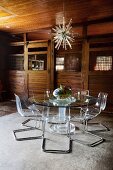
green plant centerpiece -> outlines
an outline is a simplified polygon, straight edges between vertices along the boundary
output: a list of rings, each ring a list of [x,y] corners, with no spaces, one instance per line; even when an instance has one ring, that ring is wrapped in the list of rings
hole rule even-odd
[[[68,98],[72,95],[72,91],[70,86],[66,86],[60,85],[60,87],[54,90],[53,95],[58,99],[64,99]]]

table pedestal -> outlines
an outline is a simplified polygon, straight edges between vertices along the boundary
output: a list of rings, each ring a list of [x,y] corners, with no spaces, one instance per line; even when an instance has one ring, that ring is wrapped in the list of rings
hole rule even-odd
[[[60,107],[59,106],[59,111],[57,116],[53,117],[54,122],[52,122],[52,124],[50,126],[50,131],[55,132],[53,133],[64,134],[74,133],[75,129],[75,125],[71,123],[70,122],[70,108]],[[68,109],[68,115],[66,115],[66,109]]]

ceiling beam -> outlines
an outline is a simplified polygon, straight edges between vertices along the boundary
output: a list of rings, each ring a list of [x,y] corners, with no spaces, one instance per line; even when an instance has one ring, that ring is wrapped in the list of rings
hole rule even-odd
[[[73,27],[86,26],[94,24],[99,24],[104,23],[113,22],[113,16],[108,16],[110,17],[107,17],[99,19],[89,21],[77,23],[72,23],[72,25]]]

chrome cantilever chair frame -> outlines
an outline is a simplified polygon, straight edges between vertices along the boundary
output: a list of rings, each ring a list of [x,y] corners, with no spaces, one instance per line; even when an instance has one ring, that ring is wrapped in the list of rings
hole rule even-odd
[[[43,138],[42,143],[42,150],[45,152],[50,153],[65,154],[73,152],[72,151],[72,142],[70,134],[70,116],[69,116],[68,123],[68,127],[69,127],[67,131],[69,131],[67,133],[67,137],[69,140],[69,141],[68,149],[64,150],[66,149],[62,150],[64,149],[61,150],[59,149],[53,150],[55,149],[46,149],[46,143],[48,139],[46,138],[45,137],[45,130],[46,132],[45,127],[46,123],[52,124],[51,123],[51,121],[49,121],[49,116],[50,108],[47,108],[46,106],[46,112],[47,110],[46,116],[44,115],[45,111],[45,106],[43,109],[43,114],[42,129],[43,131],[42,140]],[[69,113],[70,115],[70,107],[69,109]]]
[[[80,119],[78,118],[79,121],[85,125],[83,126],[85,127],[86,126],[87,128],[87,121],[88,121],[94,118],[100,114],[102,110],[103,111],[104,110],[106,106],[107,96],[109,94],[101,92],[98,94],[98,98],[96,100],[94,108],[93,106],[89,106],[89,108],[87,104],[87,107],[81,107]],[[86,127],[86,129],[84,128],[83,129],[84,130],[81,129],[79,129],[83,131],[80,132],[84,131],[83,132],[83,135],[87,136],[87,135],[92,138],[95,138],[93,142],[92,140],[87,142],[80,139],[81,140],[77,139],[77,137],[76,132],[75,134],[76,136],[72,136],[73,140],[82,144],[86,144],[85,145],[93,147],[103,142],[104,140],[106,140],[101,137],[97,135],[92,133],[92,131],[88,131]],[[90,110],[91,112],[92,115],[90,115]],[[89,110],[89,114],[88,112]]]
[[[87,118],[87,108],[83,109],[85,108],[82,109],[81,107],[81,112],[84,112],[86,118],[85,122],[86,126],[86,130],[88,131],[88,121],[92,120],[93,119],[99,115],[104,109],[105,111],[107,99],[108,94],[103,92],[99,92],[98,96],[97,101],[94,108],[92,106],[91,109],[92,109],[91,112],[95,112],[95,115],[91,116],[93,117]],[[101,123],[89,123],[90,125],[94,125],[98,124],[103,126],[105,128],[102,130],[95,130],[92,132],[100,131],[106,131],[104,130],[109,131],[110,129]],[[89,131],[91,132],[93,131]],[[90,111],[90,108],[89,109]]]
[[[28,107],[28,109],[22,109],[22,106],[21,101],[18,95],[14,94],[16,99],[16,105],[18,113],[23,117],[28,117],[30,118],[26,120],[21,124],[24,126],[26,126],[26,128],[25,128],[14,130],[13,131],[14,136],[17,141],[29,140],[38,139],[42,138],[42,135],[38,136],[24,137],[26,138],[22,137],[24,138],[18,138],[16,134],[22,132],[36,130],[40,130],[41,132],[40,125],[39,123],[39,127],[37,129],[37,121],[38,121],[40,122],[41,120],[42,119],[38,120],[37,117],[38,119],[38,113],[40,113],[39,109],[38,110],[34,104],[33,104]],[[34,127],[27,125],[28,122],[32,120],[35,120],[36,121],[36,125]],[[32,119],[35,117],[36,119]],[[40,115],[42,114],[39,114],[39,116]]]

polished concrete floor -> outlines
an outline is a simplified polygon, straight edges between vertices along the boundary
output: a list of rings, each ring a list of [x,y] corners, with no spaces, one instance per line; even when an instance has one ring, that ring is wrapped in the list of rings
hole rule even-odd
[[[86,145],[80,143],[75,140],[76,141],[73,141],[72,149],[72,153],[66,154],[59,154],[47,153],[43,152],[41,147],[42,143],[42,139],[33,140],[29,141],[16,141],[14,138],[13,133],[12,133],[14,129],[22,128],[21,123],[26,119],[22,117],[17,113],[15,113],[16,108],[14,103],[9,103],[2,105],[3,103],[0,106],[1,110],[5,107],[5,116],[1,116],[0,119],[0,170],[46,170],[59,170],[57,169],[64,170],[113,170],[113,117],[113,113],[101,113],[95,120],[95,122],[100,122],[102,123],[110,129],[110,131],[104,131],[96,132],[95,134],[105,139],[105,141],[94,147],[90,147]],[[65,139],[66,138],[62,135],[58,136],[54,134],[54,137],[50,140],[48,140],[50,143],[49,147],[55,148],[57,143],[57,146],[62,148],[66,146]],[[35,131],[36,135],[37,135],[42,132],[40,131]],[[78,127],[78,124],[76,122],[72,122],[74,123],[76,127]],[[75,130],[75,138],[77,135],[77,128]],[[30,133],[26,135],[31,135],[31,131]],[[20,136],[22,135],[24,134],[20,134]],[[8,114],[11,113],[12,111],[12,114]]]

